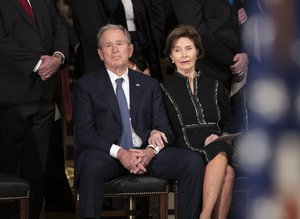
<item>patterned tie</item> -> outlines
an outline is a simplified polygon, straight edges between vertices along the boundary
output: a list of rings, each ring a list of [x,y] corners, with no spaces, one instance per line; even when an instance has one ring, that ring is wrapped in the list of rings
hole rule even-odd
[[[35,21],[35,18],[32,8],[27,0],[19,0],[19,2],[24,9],[27,14]]]
[[[115,80],[117,85],[116,91],[116,95],[118,102],[121,114],[123,129],[121,140],[119,144],[122,147],[127,149],[132,148],[133,148],[132,137],[131,131],[130,118],[128,106],[126,98],[124,91],[122,87],[123,78],[119,78]]]

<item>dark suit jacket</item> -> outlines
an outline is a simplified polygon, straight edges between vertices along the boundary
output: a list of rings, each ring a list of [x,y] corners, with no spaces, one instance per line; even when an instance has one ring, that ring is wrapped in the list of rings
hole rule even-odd
[[[227,0],[173,0],[173,8],[179,23],[182,24],[189,24],[195,27],[198,31],[200,33],[206,54],[201,64],[205,74],[206,74],[224,82],[227,82],[231,77],[229,66],[233,64],[233,57],[240,50],[239,41],[239,37],[237,15],[238,8],[240,7],[240,0],[235,0],[233,6],[230,6]]]
[[[51,55],[56,51],[61,51],[67,58],[68,52],[68,42],[66,30],[61,24],[57,15],[53,7],[43,0],[30,0],[37,22],[37,26],[24,10],[17,0],[0,0],[0,105],[10,105],[36,101],[42,99],[52,99],[57,83],[57,75],[52,76],[49,80],[45,81],[41,80],[37,73],[32,72],[41,55]]]
[[[108,154],[113,143],[117,144],[121,136],[122,128],[121,118],[119,108],[114,90],[107,72],[104,68],[101,71],[88,74],[77,81],[74,88],[74,104],[73,108],[75,129],[76,133],[75,172],[75,183],[78,176],[78,172],[80,169],[80,165],[86,151],[91,150],[100,150]],[[161,90],[157,81],[151,77],[129,70],[130,92],[130,112],[132,125],[136,133],[142,140],[142,147],[147,146],[150,132],[154,129],[159,130],[165,133],[170,143],[173,139],[173,135],[171,130],[162,100]]]
[[[127,27],[126,20],[125,11],[121,0],[91,0],[87,1],[77,0],[72,2],[74,27],[79,37],[81,43],[80,48],[82,53],[82,57],[77,57],[83,59],[83,69],[82,67],[83,74],[85,74],[98,70],[104,66],[97,53],[97,43],[96,36],[99,30],[99,28],[109,23],[122,25],[122,26]],[[132,0],[134,13],[134,19],[144,55],[149,64],[150,70],[152,74],[155,78],[160,79],[160,67],[159,60],[164,39],[164,13],[161,0]]]

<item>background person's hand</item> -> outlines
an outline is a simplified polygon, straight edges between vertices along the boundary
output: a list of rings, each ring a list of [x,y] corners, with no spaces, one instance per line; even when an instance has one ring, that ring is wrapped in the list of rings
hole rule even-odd
[[[244,8],[240,8],[238,11],[238,19],[239,25],[240,25],[244,24],[247,20],[248,19],[246,11],[245,12]]]
[[[145,75],[151,76],[151,73],[149,68],[146,68],[143,72],[144,76]]]
[[[53,56],[43,55],[41,58],[42,62],[37,71],[38,75],[40,76],[42,80],[47,80],[57,71],[60,66],[60,61],[58,57]]]
[[[234,64],[230,66],[230,67],[232,74],[236,75],[241,76],[245,73],[248,67],[248,55],[245,53],[239,53],[235,55],[233,60],[234,62]]]

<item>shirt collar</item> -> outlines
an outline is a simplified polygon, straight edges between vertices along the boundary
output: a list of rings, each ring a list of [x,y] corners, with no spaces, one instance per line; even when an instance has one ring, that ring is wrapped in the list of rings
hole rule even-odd
[[[127,69],[123,75],[121,76],[116,75],[116,74],[111,71],[107,69],[108,74],[112,83],[114,84],[116,79],[121,78],[123,78],[126,83],[129,83],[128,68]]]

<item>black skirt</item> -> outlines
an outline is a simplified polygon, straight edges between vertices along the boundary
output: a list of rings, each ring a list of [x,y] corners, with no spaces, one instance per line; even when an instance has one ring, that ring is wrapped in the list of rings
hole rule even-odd
[[[201,148],[200,152],[202,156],[203,156],[207,163],[212,160],[215,156],[221,152],[225,152],[227,156],[228,162],[230,164],[232,163],[232,159],[235,149],[234,144],[229,144],[223,141],[215,141]]]

